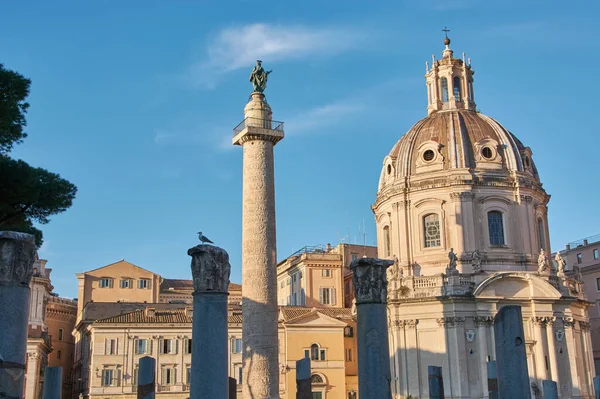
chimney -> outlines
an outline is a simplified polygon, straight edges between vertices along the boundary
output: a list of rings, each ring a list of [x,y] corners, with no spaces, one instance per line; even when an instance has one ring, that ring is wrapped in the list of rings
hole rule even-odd
[[[566,248],[567,251],[571,249],[571,247],[569,243],[568,245],[567,243]]]
[[[186,306],[185,309],[185,315],[188,317],[192,318],[193,316],[193,307],[191,306]]]
[[[328,243],[326,245],[326,251],[328,254],[331,250],[331,245],[332,244]]]
[[[583,240],[584,246],[587,246],[588,244],[588,240],[586,239]]]
[[[155,307],[146,307],[145,312],[146,317],[155,317]]]

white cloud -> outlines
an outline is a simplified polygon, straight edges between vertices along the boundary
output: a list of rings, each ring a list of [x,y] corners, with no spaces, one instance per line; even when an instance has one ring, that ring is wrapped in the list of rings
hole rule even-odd
[[[331,55],[340,53],[359,46],[366,36],[357,30],[352,30],[340,28],[321,28],[302,26],[290,26],[262,24],[252,24],[244,26],[223,29],[216,35],[208,45],[205,57],[199,61],[192,63],[187,72],[185,78],[195,86],[214,86],[221,75],[240,68],[252,66],[258,58],[266,60],[270,63],[292,59],[298,59],[316,55]]]
[[[316,130],[334,125],[338,125],[345,118],[350,117],[361,111],[365,108],[362,104],[339,101],[303,111],[297,113],[295,117],[289,119],[285,124],[287,133],[293,135],[306,133],[312,130]]]

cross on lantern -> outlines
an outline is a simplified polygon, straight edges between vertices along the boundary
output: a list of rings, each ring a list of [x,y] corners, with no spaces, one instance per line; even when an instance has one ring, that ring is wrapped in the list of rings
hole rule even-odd
[[[448,30],[447,27],[443,27],[445,28],[441,31],[445,32],[445,37],[448,38],[448,32],[450,32],[449,28]]]

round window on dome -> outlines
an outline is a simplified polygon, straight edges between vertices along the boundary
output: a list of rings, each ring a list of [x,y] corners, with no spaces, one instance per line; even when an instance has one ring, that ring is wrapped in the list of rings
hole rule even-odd
[[[388,175],[391,174],[392,170],[392,166],[389,164],[388,163],[387,169],[387,173]]]
[[[482,150],[482,154],[484,158],[489,159],[493,158],[493,152],[491,148],[486,146]]]
[[[423,153],[423,159],[428,162],[432,161],[435,157],[435,154],[433,150],[429,149]]]

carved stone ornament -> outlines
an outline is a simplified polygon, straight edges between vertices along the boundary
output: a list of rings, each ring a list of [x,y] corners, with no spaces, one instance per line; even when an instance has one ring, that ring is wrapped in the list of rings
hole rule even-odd
[[[9,231],[0,231],[0,284],[10,284],[28,287],[33,273],[33,264],[37,257],[37,250],[34,236],[29,234]]]
[[[193,278],[194,292],[217,292],[228,293],[229,280],[231,267],[229,261],[229,255],[225,250],[217,246],[201,244],[189,249],[188,253],[192,258],[191,267]]]
[[[450,327],[463,326],[465,321],[465,317],[443,317],[445,318],[440,318],[436,319],[437,322],[439,326],[445,326]]]
[[[476,325],[479,326],[489,326],[493,325],[493,317],[491,316],[476,316],[473,318]]]
[[[387,286],[386,269],[395,263],[391,260],[385,260],[377,258],[359,258],[351,262],[350,268],[353,272],[353,283],[355,292],[355,296],[357,305],[368,303],[387,303]]]
[[[557,330],[555,333],[556,340],[560,342],[562,342],[564,339],[565,334],[563,330]]]
[[[571,317],[563,317],[562,319],[564,327],[568,328],[572,328],[573,327],[575,322],[573,318]]]
[[[467,329],[465,332],[465,336],[467,341],[470,343],[471,343],[474,341],[476,334],[475,330],[471,329]]]

